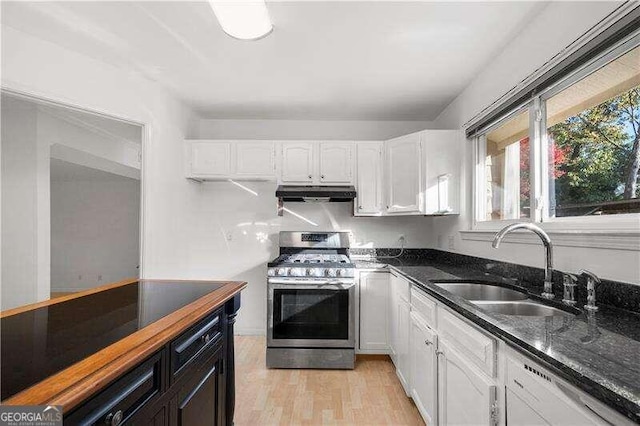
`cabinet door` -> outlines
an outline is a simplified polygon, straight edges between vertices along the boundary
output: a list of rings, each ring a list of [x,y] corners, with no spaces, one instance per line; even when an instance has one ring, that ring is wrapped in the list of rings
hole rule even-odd
[[[422,162],[420,134],[417,133],[386,141],[386,157],[388,188],[387,193],[387,213],[392,214],[422,214]]]
[[[389,348],[388,335],[388,314],[389,292],[389,272],[365,272],[360,275],[359,285],[360,291],[360,311],[359,344],[360,349],[372,352],[384,353],[388,353]]]
[[[275,177],[276,170],[275,163],[275,143],[268,141],[262,141],[248,142],[242,141],[236,143],[235,160],[236,168],[235,173],[236,177],[241,178],[267,179]]]
[[[285,183],[313,183],[315,173],[314,166],[314,143],[310,142],[282,142],[282,152],[281,181]]]
[[[222,359],[220,350],[206,361],[194,372],[185,377],[176,394],[172,399],[169,425],[224,425],[224,381],[221,373]]]
[[[357,159],[356,185],[357,197],[354,204],[355,209],[354,214],[358,216],[377,216],[382,214],[383,210],[382,188],[383,176],[383,142],[369,143],[356,143]]]
[[[429,130],[422,133],[422,147],[424,151],[425,159],[425,214],[454,214],[459,213],[460,183],[460,175],[463,165],[461,152],[464,138],[461,132],[456,130]]]
[[[191,175],[197,177],[218,177],[227,176],[233,173],[231,158],[231,143],[218,141],[191,141]]]
[[[352,176],[353,166],[353,143],[349,142],[321,142],[319,145],[319,182],[326,184],[350,184],[353,180]]]
[[[438,341],[438,356],[438,398],[439,402],[438,413],[440,424],[445,425],[490,425],[495,423],[493,416],[493,407],[496,397],[496,387],[491,380],[461,357],[442,340]]]
[[[399,297],[398,302],[398,324],[397,355],[397,374],[406,393],[409,395],[410,385],[411,380],[410,371],[409,344],[410,322],[410,307],[409,302]]]
[[[398,278],[391,274],[391,284],[389,301],[387,306],[389,310],[388,315],[388,325],[389,347],[390,356],[397,369],[398,364],[398,360],[397,356],[398,352],[398,331],[399,311],[398,307],[399,299],[398,293],[394,291],[393,281]]]
[[[411,386],[411,395],[426,424],[431,425],[437,424],[437,361],[436,357],[437,343],[437,335],[412,311],[411,318],[410,352]]]

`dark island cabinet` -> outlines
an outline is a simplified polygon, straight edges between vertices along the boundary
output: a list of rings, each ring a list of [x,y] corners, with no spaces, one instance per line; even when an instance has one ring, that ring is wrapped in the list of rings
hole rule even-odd
[[[66,415],[64,425],[114,425],[173,426],[232,426],[235,394],[233,327],[240,304],[240,293],[234,298],[190,327],[160,350],[117,379],[105,389]]]

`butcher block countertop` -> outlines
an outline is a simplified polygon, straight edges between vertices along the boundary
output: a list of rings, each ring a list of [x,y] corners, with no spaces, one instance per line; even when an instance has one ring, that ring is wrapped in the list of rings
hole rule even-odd
[[[188,328],[235,296],[246,286],[245,282],[223,281],[160,280],[130,279],[34,304],[0,312],[1,357],[1,404],[16,405],[62,405],[65,412],[70,410],[162,347]]]

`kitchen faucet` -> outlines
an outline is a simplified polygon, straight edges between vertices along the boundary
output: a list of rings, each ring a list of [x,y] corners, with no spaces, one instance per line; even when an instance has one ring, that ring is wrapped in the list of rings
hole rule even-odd
[[[545,259],[546,265],[545,269],[544,290],[541,296],[548,299],[554,299],[552,278],[553,272],[553,247],[549,236],[545,231],[535,224],[522,222],[524,223],[515,223],[507,226],[502,229],[496,234],[492,243],[493,248],[498,248],[503,238],[510,232],[520,229],[525,229],[531,231],[540,237],[545,248]]]

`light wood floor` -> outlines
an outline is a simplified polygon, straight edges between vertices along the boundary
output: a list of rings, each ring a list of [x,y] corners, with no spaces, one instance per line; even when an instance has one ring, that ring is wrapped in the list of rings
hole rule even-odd
[[[250,336],[236,336],[236,397],[235,424],[239,426],[253,425],[425,425],[413,402],[405,395],[389,358],[385,356],[374,356],[358,357],[355,370],[270,370],[265,367],[265,354],[266,342],[264,337]]]

